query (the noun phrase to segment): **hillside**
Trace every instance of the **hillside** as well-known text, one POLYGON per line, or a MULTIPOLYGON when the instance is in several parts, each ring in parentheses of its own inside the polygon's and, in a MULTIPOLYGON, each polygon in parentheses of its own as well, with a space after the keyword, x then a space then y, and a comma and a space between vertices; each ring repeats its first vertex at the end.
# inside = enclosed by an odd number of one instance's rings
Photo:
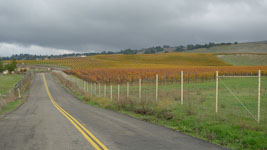
POLYGON ((267 65, 267 54, 261 54, 263 55, 257 54, 234 54, 232 55, 217 55, 218 59, 219 58, 223 61, 230 64, 237 66, 260 66, 267 65))
POLYGON ((97 55, 85 57, 75 58, 54 59, 46 60, 35 60, 19 61, 19 63, 30 64, 55 64, 69 67, 78 69, 79 68, 160 68, 158 67, 167 68, 172 68, 180 66, 227 66, 230 64, 225 63, 218 58, 212 54, 196 54, 190 53, 192 54, 184 53, 166 53, 162 54, 147 54, 125 55, 121 54, 105 55, 97 55))
POLYGON ((241 52, 248 53, 267 53, 267 42, 265 41, 263 42, 255 42, 243 43, 227 45, 215 46, 210 48, 206 48, 196 49, 191 51, 187 51, 185 52, 192 53, 243 53, 241 52))

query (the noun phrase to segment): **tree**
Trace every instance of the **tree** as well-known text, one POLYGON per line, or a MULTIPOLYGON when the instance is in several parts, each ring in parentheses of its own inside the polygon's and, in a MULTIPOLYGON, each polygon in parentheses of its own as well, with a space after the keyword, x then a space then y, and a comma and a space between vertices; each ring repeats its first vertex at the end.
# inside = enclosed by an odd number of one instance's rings
POLYGON ((17 67, 16 66, 17 64, 16 59, 13 59, 11 63, 6 65, 5 66, 5 70, 8 70, 10 72, 14 71, 17 67))
POLYGON ((14 69, 14 71, 17 67, 17 64, 16 59, 13 59, 11 63, 11 65, 14 69))
POLYGON ((193 44, 189 44, 188 46, 187 44, 187 50, 193 50, 194 49, 194 45, 193 44))
POLYGON ((144 54, 152 54, 157 52, 153 49, 148 49, 144 51, 144 54))
POLYGON ((170 46, 168 45, 163 45, 163 48, 170 48, 170 46))
POLYGON ((158 46, 156 46, 155 49, 157 52, 163 51, 164 49, 162 47, 158 46))
POLYGON ((4 67, 1 57, 0 59, 0 72, 3 72, 4 71, 4 67))
POLYGON ((120 53, 125 54, 137 54, 139 52, 137 50, 127 49, 123 50, 121 50, 120 53))
POLYGON ((181 45, 181 46, 176 47, 176 50, 174 51, 181 52, 179 51, 184 51, 185 49, 185 47, 181 45))

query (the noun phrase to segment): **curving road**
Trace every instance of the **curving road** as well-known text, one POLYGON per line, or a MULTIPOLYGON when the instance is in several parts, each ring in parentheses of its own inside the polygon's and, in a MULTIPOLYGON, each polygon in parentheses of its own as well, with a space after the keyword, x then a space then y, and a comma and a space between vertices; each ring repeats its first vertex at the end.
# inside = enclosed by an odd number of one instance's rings
POLYGON ((4 117, 0 118, 0 149, 3 150, 99 150, 104 150, 108 149, 113 150, 196 150, 214 150, 223 148, 218 146, 166 128, 138 120, 128 116, 111 111, 98 108, 88 105, 80 101, 70 94, 60 85, 54 80, 50 74, 45 74, 45 78, 42 74, 36 74, 31 87, 28 99, 20 108, 4 117))

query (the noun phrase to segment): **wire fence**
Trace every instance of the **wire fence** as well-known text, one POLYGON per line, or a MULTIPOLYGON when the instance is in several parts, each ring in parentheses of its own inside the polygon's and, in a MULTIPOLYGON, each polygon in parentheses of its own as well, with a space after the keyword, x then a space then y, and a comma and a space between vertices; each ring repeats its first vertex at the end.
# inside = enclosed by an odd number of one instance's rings
POLYGON ((261 85, 260 90, 260 104, 259 101, 259 78, 255 76, 232 76, 234 77, 219 76, 216 83, 216 79, 195 81, 183 81, 182 75, 180 80, 169 82, 171 81, 158 81, 156 76, 156 80, 139 80, 135 82, 130 82, 119 84, 109 84, 93 83, 82 80, 74 76, 66 74, 60 71, 56 71, 70 81, 78 85, 78 87, 91 95, 99 97, 104 97, 108 99, 122 103, 128 102, 133 103, 145 103, 143 104, 162 102, 166 101, 171 102, 173 107, 175 107, 174 111, 180 116, 189 115, 193 116, 201 120, 208 120, 216 118, 216 119, 232 121, 244 121, 263 124, 267 124, 267 76, 262 76, 260 82, 261 85))

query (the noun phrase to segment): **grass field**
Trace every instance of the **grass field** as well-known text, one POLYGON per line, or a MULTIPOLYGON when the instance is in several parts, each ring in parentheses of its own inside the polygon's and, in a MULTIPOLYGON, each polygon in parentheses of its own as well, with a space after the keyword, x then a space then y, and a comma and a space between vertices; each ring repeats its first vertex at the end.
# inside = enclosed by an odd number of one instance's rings
POLYGON ((267 55, 248 54, 237 54, 235 55, 217 55, 221 60, 232 65, 239 66, 256 66, 265 65, 266 67, 267 63, 267 55))
MULTIPOLYGON (((224 78, 219 80, 219 112, 223 117, 228 115, 235 118, 234 120, 238 118, 252 121, 256 122, 257 116, 257 89, 258 83, 257 78, 224 78), (226 89, 228 88, 232 91, 230 92, 226 89), (236 96, 238 100, 233 97, 236 96), (231 92, 234 92, 233 96, 231 92), (249 110, 248 112, 246 108, 249 110)), ((215 113, 215 80, 208 80, 210 81, 198 82, 184 82, 184 106, 189 108, 192 107, 191 113, 196 115, 204 116, 208 116, 215 113)), ((159 85, 159 89, 158 100, 161 101, 168 100, 166 101, 176 102, 180 104, 181 95, 180 94, 181 86, 180 82, 161 82, 159 85)), ((142 101, 147 101, 145 102, 151 103, 155 102, 155 82, 147 81, 142 81, 142 101)), ((267 108, 267 77, 263 76, 261 81, 262 87, 261 91, 262 107, 262 115, 261 122, 267 126, 267 110, 264 108, 267 108)), ((138 81, 130 84, 129 99, 133 102, 139 102, 139 90, 138 81)), ((95 93, 95 96, 104 96, 104 84, 100 85, 100 94, 99 91, 99 84, 97 84, 95 90, 93 86, 93 93, 95 93)), ((126 93, 126 84, 120 84, 120 97, 121 101, 127 100, 126 93)), ((118 86, 113 84, 113 100, 118 100, 118 86)), ((106 96, 109 97, 110 95, 110 88, 109 84, 106 88, 106 96)))
POLYGON ((23 75, 13 74, 9 75, 0 75, 0 94, 2 95, 6 95, 8 91, 14 90, 13 89, 14 85, 23 78, 23 75))
POLYGON ((265 42, 252 42, 248 43, 243 43, 227 45, 219 46, 212 47, 208 49, 209 48, 195 49, 197 50, 188 51, 186 52, 193 53, 236 53, 240 52, 247 53, 247 52, 254 53, 258 52, 259 53, 267 53, 267 43, 265 42))
MULTIPOLYGON (((126 97, 126 84, 120 85, 120 99, 118 99, 118 86, 113 84, 113 97, 111 102, 110 98, 110 86, 106 86, 106 98, 103 98, 104 94, 104 86, 100 85, 100 94, 98 85, 92 87, 93 96, 77 92, 77 87, 67 84, 71 91, 81 99, 89 104, 95 105, 103 108, 110 109, 122 112, 144 120, 163 125, 176 130, 182 131, 186 133, 233 149, 266 149, 267 147, 267 119, 267 77, 262 77, 261 102, 261 122, 259 125, 255 119, 257 112, 257 78, 228 78, 219 80, 219 93, 218 114, 215 113, 215 81, 213 80, 194 82, 184 82, 184 104, 181 106, 180 97, 180 82, 161 82, 159 86, 159 101, 155 103, 155 83, 148 81, 143 83, 142 88, 142 97, 140 102, 138 82, 130 84, 130 89, 129 98, 126 97), (228 87, 240 101, 236 100, 234 96, 225 88, 228 87), (244 107, 248 109, 247 111, 244 107)), ((83 89, 83 84, 80 84, 80 88, 83 89)), ((91 90, 89 85, 89 94, 91 90)), ((64 81, 63 84, 68 82, 64 81)))

